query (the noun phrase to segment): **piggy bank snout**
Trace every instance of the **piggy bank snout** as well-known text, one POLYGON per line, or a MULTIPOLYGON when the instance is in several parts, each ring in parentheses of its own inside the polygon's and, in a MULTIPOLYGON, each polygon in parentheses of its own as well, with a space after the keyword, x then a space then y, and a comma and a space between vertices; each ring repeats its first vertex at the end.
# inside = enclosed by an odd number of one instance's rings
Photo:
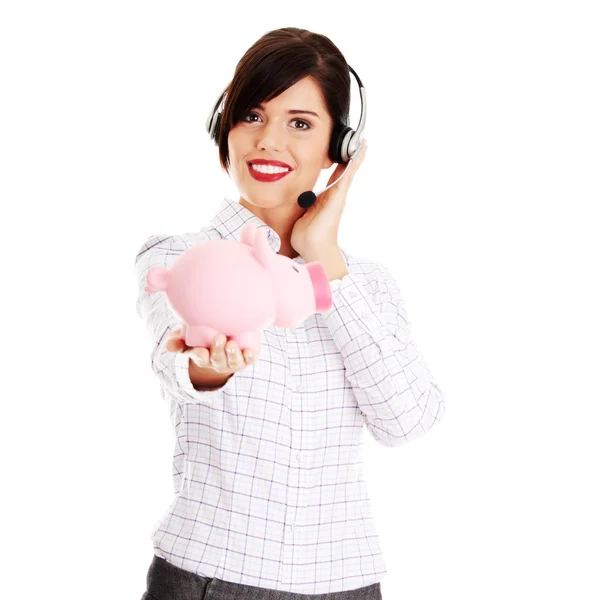
POLYGON ((314 262, 306 265, 312 283, 316 307, 316 312, 319 312, 327 310, 332 307, 332 300, 330 284, 324 268, 320 263, 314 262))

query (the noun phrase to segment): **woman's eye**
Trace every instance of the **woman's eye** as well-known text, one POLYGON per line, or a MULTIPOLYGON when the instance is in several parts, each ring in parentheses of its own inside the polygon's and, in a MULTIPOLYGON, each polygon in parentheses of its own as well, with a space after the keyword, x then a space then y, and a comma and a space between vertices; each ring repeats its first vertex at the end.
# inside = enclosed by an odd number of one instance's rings
MULTIPOLYGON (((295 119, 292 121, 299 123, 301 123, 305 126, 301 127, 295 127, 293 128, 301 131, 305 131, 311 128, 311 125, 307 122, 301 119, 295 119)), ((253 116, 259 116, 256 112, 251 112, 242 119, 242 120, 246 122, 254 122, 256 121, 248 120, 253 116)))
POLYGON ((294 121, 301 123, 307 126, 302 128, 300 129, 302 130, 306 130, 311 128, 310 124, 300 119, 295 119, 294 121))

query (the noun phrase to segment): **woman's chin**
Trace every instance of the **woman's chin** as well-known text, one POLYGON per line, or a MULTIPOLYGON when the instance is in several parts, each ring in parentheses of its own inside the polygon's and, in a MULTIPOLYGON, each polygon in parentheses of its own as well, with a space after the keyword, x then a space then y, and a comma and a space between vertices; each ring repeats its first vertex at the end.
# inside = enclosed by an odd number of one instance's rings
POLYGON ((248 203, 258 207, 267 209, 271 208, 275 208, 280 206, 289 205, 292 201, 296 202, 299 193, 292 192, 282 193, 280 192, 276 194, 272 193, 258 193, 253 190, 241 194, 248 203))

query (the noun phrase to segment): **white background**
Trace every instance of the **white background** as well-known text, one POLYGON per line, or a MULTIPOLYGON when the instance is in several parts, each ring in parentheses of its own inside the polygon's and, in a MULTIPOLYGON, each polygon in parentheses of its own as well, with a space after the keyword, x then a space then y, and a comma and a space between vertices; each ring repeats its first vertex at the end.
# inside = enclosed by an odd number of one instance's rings
MULTIPOLYGON (((150 531, 172 499, 171 458, 174 442, 165 401, 150 366, 151 341, 135 311, 134 258, 150 234, 194 232, 206 225, 225 196, 240 198, 230 179, 219 169, 217 151, 203 129, 207 115, 247 48, 269 29, 296 25, 329 36, 362 79, 368 94, 367 156, 352 183, 340 231, 340 244, 352 254, 384 261, 399 281, 417 345, 447 398, 447 415, 426 436, 399 448, 385 448, 364 432, 365 475, 388 571, 381 582, 385 600, 599 598, 599 350, 598 227, 600 146, 599 23, 594 2, 476 1, 399 3, 218 3, 212 10, 196 2, 113 1, 4 3, 0 12, 0 158, 3 248, 2 451, 2 588, 7 598, 141 598, 152 553, 150 531)), ((360 108, 353 78, 351 124, 356 126, 360 108)))

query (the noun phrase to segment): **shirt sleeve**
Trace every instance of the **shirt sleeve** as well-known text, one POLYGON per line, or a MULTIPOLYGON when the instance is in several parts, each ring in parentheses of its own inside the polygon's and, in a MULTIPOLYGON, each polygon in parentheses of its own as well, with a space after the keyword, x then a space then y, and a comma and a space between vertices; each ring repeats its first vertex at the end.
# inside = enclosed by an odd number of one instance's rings
POLYGON ((343 278, 331 281, 332 307, 322 315, 343 358, 347 378, 352 388, 371 435, 384 446, 398 446, 427 432, 436 422, 440 421, 445 411, 445 399, 411 337, 410 325, 398 286, 388 269, 376 262, 370 282, 363 284, 355 273, 348 273, 343 278))
POLYGON ((153 235, 142 246, 135 259, 135 273, 138 297, 137 295, 136 312, 143 320, 152 341, 151 366, 163 389, 171 394, 178 403, 202 403, 211 404, 233 385, 234 373, 223 386, 212 390, 200 391, 194 388, 189 376, 189 356, 180 352, 172 352, 165 348, 169 333, 182 327, 182 323, 173 312, 168 304, 165 292, 146 292, 146 274, 151 267, 158 266, 170 269, 182 251, 187 248, 179 236, 153 235))

